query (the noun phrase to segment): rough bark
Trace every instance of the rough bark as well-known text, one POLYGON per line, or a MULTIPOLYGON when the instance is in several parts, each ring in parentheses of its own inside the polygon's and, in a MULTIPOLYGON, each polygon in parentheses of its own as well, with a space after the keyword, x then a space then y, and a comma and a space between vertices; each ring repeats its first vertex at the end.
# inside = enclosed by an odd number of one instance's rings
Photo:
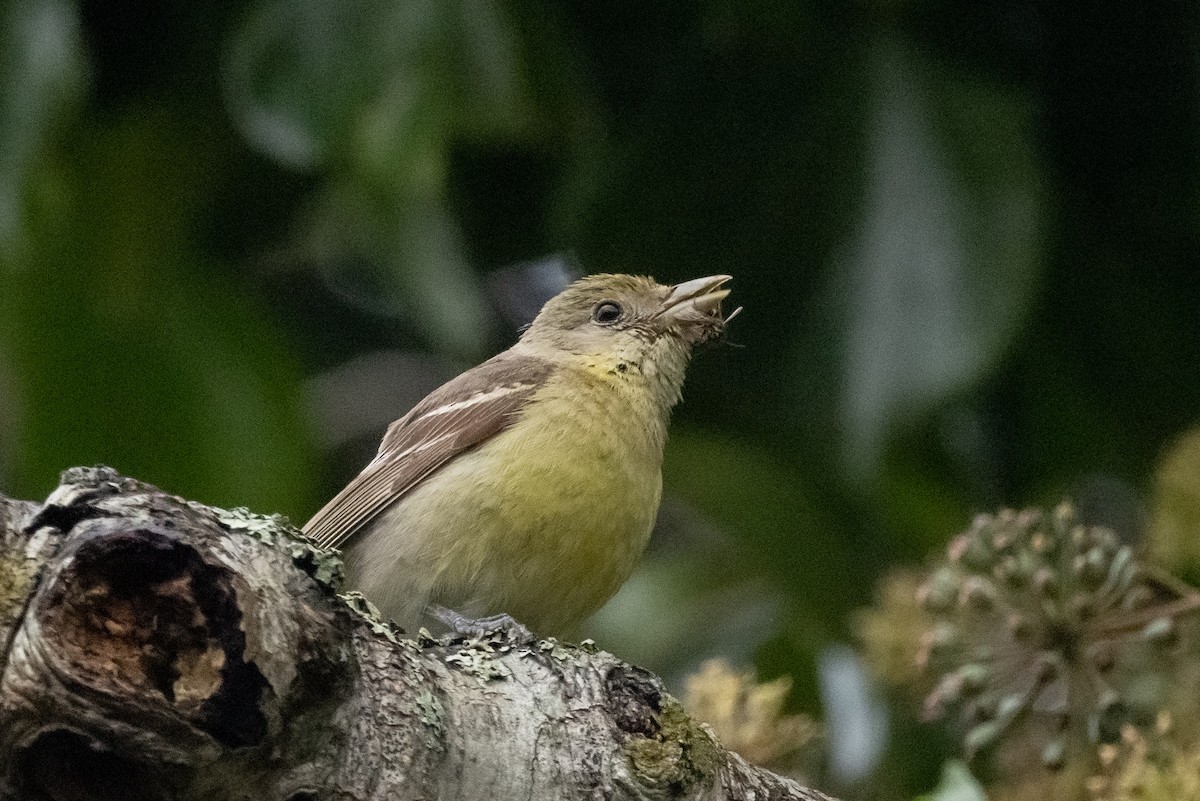
POLYGON ((61 486, 41 505, 0 500, 0 799, 560 799, 825 799, 823 795, 751 765, 720 747, 706 727, 690 719, 651 674, 601 651, 549 641, 519 644, 495 635, 482 641, 404 639, 374 618, 361 598, 335 595, 341 567, 335 555, 300 542, 282 519, 211 508, 171 496, 103 467, 64 472, 61 486))

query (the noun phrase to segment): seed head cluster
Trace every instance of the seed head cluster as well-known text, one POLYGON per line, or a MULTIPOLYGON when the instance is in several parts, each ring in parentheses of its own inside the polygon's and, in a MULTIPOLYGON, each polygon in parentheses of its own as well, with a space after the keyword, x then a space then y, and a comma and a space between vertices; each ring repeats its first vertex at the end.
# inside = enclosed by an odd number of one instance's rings
POLYGON ((946 558, 919 589, 920 599, 935 620, 924 636, 918 661, 937 678, 923 708, 928 719, 956 713, 968 757, 1005 744, 1016 744, 1023 754, 1034 748, 1046 766, 1057 769, 1074 751, 1117 741, 1124 726, 1150 725, 1169 701, 1172 685, 1172 654, 1179 648, 1181 631, 1176 619, 1181 599, 1177 589, 1159 582, 1135 555, 1134 549, 1105 527, 1083 525, 1068 502, 1048 514, 1033 509, 978 516, 968 530, 951 541, 946 558))

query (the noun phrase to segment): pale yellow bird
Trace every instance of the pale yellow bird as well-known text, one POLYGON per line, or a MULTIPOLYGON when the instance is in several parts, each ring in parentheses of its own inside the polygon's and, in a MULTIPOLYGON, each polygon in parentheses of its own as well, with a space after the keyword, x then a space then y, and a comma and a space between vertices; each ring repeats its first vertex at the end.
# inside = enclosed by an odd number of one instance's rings
POLYGON ((649 539, 661 498, 661 468, 671 408, 679 401, 692 347, 719 334, 729 320, 720 312, 729 276, 719 275, 665 287, 646 277, 606 274, 582 278, 548 302, 515 345, 435 390, 390 427, 373 461, 303 527, 322 546, 343 548, 349 583, 410 632, 429 621, 428 613, 443 606, 471 619, 506 613, 541 635, 568 633, 606 602, 628 578, 649 539))

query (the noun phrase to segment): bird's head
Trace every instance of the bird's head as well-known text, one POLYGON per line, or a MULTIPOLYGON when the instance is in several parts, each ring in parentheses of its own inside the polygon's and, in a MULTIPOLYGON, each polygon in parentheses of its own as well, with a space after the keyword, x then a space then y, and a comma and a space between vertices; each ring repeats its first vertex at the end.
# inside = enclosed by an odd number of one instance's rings
POLYGON ((601 274, 582 278, 548 301, 524 335, 521 341, 535 347, 550 347, 559 352, 582 358, 601 370, 657 377, 670 394, 677 395, 692 346, 717 337, 734 314, 723 316, 720 303, 730 292, 723 287, 732 277, 720 275, 696 279, 671 286, 660 285, 651 278, 619 274, 601 274))

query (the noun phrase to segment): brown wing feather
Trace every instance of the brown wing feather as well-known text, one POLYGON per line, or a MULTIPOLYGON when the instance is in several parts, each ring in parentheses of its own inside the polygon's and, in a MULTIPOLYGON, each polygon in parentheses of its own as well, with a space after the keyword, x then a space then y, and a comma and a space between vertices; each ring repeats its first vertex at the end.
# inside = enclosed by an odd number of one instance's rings
POLYGON ((455 456, 486 441, 509 426, 554 369, 549 362, 507 351, 462 374, 436 390, 388 429, 375 459, 304 526, 304 532, 324 547, 339 547, 368 522, 455 456))

